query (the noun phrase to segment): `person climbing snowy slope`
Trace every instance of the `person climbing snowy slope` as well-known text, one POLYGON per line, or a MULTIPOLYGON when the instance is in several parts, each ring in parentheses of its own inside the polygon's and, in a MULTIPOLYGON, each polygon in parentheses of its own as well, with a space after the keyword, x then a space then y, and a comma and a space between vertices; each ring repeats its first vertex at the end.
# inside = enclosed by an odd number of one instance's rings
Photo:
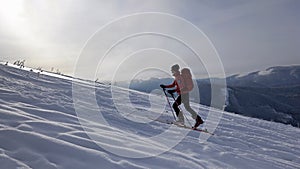
POLYGON ((177 119, 176 123, 184 125, 184 118, 183 113, 179 108, 179 104, 183 103, 186 110, 191 114, 193 119, 195 119, 195 123, 193 127, 194 129, 198 127, 199 125, 204 123, 202 119, 190 106, 189 97, 189 92, 193 89, 193 85, 190 72, 188 68, 182 69, 182 72, 179 72, 180 68, 178 64, 176 64, 171 67, 171 70, 172 74, 175 78, 172 84, 168 85, 161 84, 160 87, 164 90, 167 88, 174 88, 175 86, 175 89, 168 90, 167 92, 172 95, 173 99, 173 93, 177 92, 178 96, 172 106, 177 115, 177 119))

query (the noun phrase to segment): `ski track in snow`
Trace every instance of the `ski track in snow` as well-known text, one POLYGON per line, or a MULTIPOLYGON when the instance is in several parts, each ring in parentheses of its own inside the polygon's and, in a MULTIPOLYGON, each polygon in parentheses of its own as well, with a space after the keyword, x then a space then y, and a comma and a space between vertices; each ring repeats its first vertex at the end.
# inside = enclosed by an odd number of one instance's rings
MULTIPOLYGON (((68 80, 44 75, 42 74, 38 77, 36 73, 5 66, 0 64, 0 165, 0 169, 23 168, 41 168, 45 169, 58 168, 86 169, 103 168, 273 168, 283 168, 287 169, 300 168, 300 130, 291 126, 242 116, 225 112, 213 136, 203 143, 199 143, 199 132, 192 131, 177 145, 172 149, 157 156, 146 158, 129 158, 116 155, 100 147, 95 143, 104 144, 98 141, 93 141, 86 133, 80 124, 74 108, 72 96, 72 82, 68 80)), ((140 138, 152 136, 160 133, 169 128, 170 125, 154 121, 149 123, 137 123, 124 118, 118 112, 114 106, 110 91, 110 86, 100 85, 95 86, 82 83, 82 91, 77 91, 84 93, 86 87, 94 87, 97 95, 97 101, 102 113, 110 122, 110 126, 91 123, 88 133, 111 141, 109 146, 116 149, 122 149, 133 152, 138 150, 122 147, 118 147, 118 144, 124 144, 129 140, 132 144, 144 147, 145 151, 140 153, 147 154, 147 150, 154 149, 165 149, 160 142, 141 142, 140 138), (128 135, 132 135, 132 138, 123 138, 128 135)), ((122 100, 130 91, 130 98, 137 111, 135 111, 125 103, 119 102, 129 119, 148 122, 147 117, 158 117, 160 112, 149 110, 149 95, 123 89, 117 89, 117 100, 122 100)), ((209 108, 198 104, 193 104, 194 108, 200 110, 199 114, 205 119, 209 108)), ((92 112, 96 110, 88 102, 81 102, 82 108, 92 112)), ((168 108, 169 113, 163 113, 161 117, 168 120, 173 118, 168 108)), ((161 138, 165 140, 176 138, 176 130, 171 138, 161 138)))

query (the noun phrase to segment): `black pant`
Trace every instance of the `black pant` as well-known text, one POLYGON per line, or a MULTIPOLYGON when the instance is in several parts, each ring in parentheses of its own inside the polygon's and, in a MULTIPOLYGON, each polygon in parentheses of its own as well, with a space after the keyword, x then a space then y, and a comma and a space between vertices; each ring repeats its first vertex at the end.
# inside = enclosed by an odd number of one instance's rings
POLYGON ((189 93, 185 93, 187 94, 182 94, 177 97, 175 102, 173 104, 173 108, 175 111, 178 118, 178 116, 180 111, 179 106, 182 102, 183 103, 186 110, 190 113, 191 113, 192 116, 195 120, 197 116, 197 113, 190 107, 189 98, 189 93))

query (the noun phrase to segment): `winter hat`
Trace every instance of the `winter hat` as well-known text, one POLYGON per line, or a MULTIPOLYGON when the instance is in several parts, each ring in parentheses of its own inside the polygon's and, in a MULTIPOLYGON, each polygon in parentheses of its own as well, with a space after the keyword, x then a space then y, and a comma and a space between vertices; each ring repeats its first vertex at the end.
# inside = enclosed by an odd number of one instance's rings
POLYGON ((171 67, 172 72, 174 70, 175 71, 179 71, 179 67, 180 68, 178 64, 176 64, 171 67))

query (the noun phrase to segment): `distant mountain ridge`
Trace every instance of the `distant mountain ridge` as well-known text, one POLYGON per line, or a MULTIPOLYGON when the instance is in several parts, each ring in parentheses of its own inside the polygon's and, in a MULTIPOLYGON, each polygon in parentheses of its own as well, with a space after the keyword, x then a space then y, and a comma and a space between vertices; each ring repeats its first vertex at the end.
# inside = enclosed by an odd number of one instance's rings
POLYGON ((279 66, 275 67, 271 67, 263 71, 259 71, 248 74, 244 76, 237 75, 231 76, 227 78, 227 83, 229 90, 229 103, 225 110, 252 117, 289 124, 299 127, 300 119, 300 66, 279 66))
POLYGON ((264 87, 278 87, 295 86, 300 84, 300 66, 298 65, 296 66, 281 66, 271 67, 263 71, 259 71, 253 72, 243 76, 239 75, 234 75, 227 78, 226 77, 227 83, 228 85, 233 86, 264 87))
MULTIPOLYGON (((257 118, 289 124, 299 127, 300 125, 300 65, 294 66, 281 66, 271 67, 265 70, 250 73, 243 75, 234 75, 226 78, 227 87, 226 91, 227 97, 225 110, 231 112, 257 118)), ((152 78, 148 80, 141 80, 131 81, 129 87, 133 89, 149 93, 155 89, 160 89, 159 84, 171 84, 174 79, 170 78, 161 79, 157 78, 152 78)), ((217 79, 196 79, 200 97, 200 103, 209 106, 211 101, 211 85, 218 85, 218 81, 222 79, 215 78, 217 79)), ((220 95, 224 95, 224 91, 220 91, 220 95)), ((191 93, 192 98, 195 94, 191 93)))

